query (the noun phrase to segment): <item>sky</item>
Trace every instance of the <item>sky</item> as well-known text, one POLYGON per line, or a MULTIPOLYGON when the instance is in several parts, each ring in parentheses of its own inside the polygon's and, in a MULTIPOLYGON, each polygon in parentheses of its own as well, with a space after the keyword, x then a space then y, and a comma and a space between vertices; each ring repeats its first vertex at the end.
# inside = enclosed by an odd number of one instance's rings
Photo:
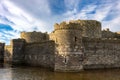
POLYGON ((102 24, 102 29, 107 28, 114 32, 120 31, 120 0, 0 0, 0 42, 4 42, 9 45, 9 41, 12 39, 19 38, 20 36, 20 32, 25 31, 37 31, 46 32, 50 32, 52 31, 54 27, 53 27, 55 23, 59 23, 63 21, 65 21, 81 19, 86 20, 84 19, 93 20, 97 20, 101 22, 102 24))

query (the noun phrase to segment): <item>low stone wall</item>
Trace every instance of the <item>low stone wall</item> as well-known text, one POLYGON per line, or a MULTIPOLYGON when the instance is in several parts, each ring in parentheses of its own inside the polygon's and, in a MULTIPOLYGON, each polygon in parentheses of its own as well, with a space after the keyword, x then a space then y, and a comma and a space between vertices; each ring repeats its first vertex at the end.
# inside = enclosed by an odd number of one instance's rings
POLYGON ((105 40, 99 39, 83 39, 84 47, 84 69, 92 69, 107 68, 116 68, 120 67, 120 40, 116 40, 106 39, 105 40))
POLYGON ((26 64, 33 66, 40 66, 45 67, 54 68, 54 51, 55 53, 54 49, 55 49, 54 45, 54 41, 46 41, 44 42, 36 43, 32 43, 26 44, 25 49, 25 60, 26 64))

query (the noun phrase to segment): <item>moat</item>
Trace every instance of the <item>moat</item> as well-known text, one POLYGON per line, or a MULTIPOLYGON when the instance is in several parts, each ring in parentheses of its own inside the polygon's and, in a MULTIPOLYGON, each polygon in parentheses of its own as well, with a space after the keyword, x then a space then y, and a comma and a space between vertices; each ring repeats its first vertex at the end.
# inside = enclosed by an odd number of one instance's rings
POLYGON ((110 69, 94 70, 89 70, 80 72, 76 73, 78 72, 74 73, 66 72, 67 73, 61 72, 54 72, 48 69, 35 67, 8 67, 8 65, 4 67, 2 65, 0 68, 0 80, 119 80, 120 78, 119 73, 120 75, 120 69, 110 69))

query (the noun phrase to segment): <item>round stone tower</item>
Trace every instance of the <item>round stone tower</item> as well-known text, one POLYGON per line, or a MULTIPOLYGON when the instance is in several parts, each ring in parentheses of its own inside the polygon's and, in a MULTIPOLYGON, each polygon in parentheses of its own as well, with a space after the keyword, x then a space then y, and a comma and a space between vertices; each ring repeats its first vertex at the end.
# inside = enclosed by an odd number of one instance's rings
POLYGON ((101 38, 102 36, 102 35, 101 31, 102 33, 101 28, 101 23, 99 21, 93 20, 74 20, 70 21, 70 22, 79 24, 82 28, 83 29, 82 34, 83 37, 94 38, 101 38))
POLYGON ((78 23, 68 22, 70 23, 64 22, 63 22, 59 24, 55 24, 54 27, 55 30, 50 34, 50 39, 54 40, 56 45, 55 64, 55 71, 59 70, 66 71, 79 71, 83 69, 83 64, 82 66, 83 59, 82 44, 82 28, 78 23))
POLYGON ((21 32, 21 38, 26 40, 27 44, 28 43, 41 42, 49 40, 49 35, 47 33, 43 33, 34 31, 32 32, 21 32))
POLYGON ((51 33, 50 38, 54 40, 56 40, 54 41, 58 44, 70 44, 68 45, 72 44, 77 43, 77 44, 81 42, 82 33, 82 29, 79 24, 75 23, 70 23, 72 22, 69 23, 63 22, 59 24, 55 24, 54 26, 55 30, 51 33))

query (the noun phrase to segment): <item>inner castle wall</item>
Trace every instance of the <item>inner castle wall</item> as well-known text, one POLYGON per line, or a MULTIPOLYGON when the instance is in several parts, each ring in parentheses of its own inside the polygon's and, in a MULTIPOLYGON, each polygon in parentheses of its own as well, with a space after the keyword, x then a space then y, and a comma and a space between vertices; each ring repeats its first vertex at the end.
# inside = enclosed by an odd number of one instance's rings
POLYGON ((102 32, 102 38, 115 38, 115 33, 114 33, 107 28, 108 29, 104 29, 102 32))

